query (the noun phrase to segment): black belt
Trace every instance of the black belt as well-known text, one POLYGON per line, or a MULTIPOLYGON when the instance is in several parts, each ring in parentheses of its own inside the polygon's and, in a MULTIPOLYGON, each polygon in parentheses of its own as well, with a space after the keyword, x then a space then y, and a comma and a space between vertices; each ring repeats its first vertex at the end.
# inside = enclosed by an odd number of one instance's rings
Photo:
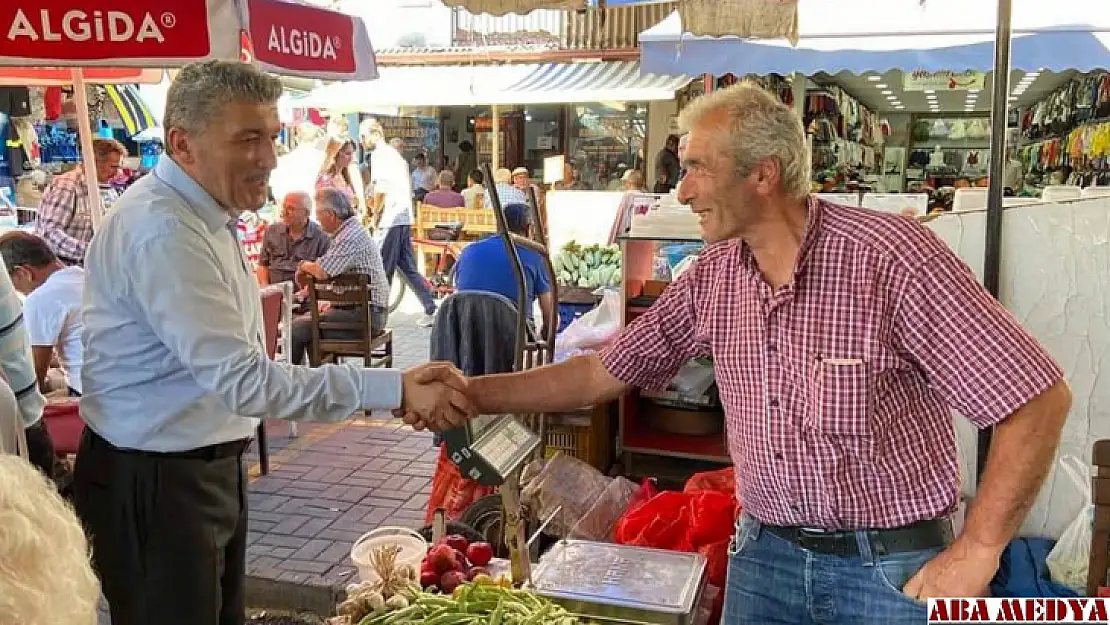
POLYGON ((175 452, 159 452, 118 448, 90 429, 86 427, 83 435, 88 438, 91 446, 105 448, 117 453, 153 458, 180 459, 211 461, 239 457, 247 448, 250 443, 250 439, 243 439, 215 444, 191 450, 175 452))
MULTIPOLYGON (((870 530, 865 530, 870 541, 873 555, 881 557, 894 554, 946 547, 953 541, 954 533, 950 520, 946 518, 923 521, 899 528, 870 530)), ((824 531, 806 528, 763 525, 762 529, 788 541, 801 548, 819 553, 847 557, 859 555, 859 546, 855 531, 824 531)))

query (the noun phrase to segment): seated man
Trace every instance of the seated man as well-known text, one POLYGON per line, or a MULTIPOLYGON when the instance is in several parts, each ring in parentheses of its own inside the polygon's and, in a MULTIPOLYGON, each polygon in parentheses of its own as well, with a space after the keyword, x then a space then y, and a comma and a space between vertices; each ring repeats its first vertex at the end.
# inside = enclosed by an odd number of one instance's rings
POLYGON ((470 209, 483 208, 487 205, 484 200, 484 194, 485 190, 483 185, 485 177, 483 172, 478 169, 474 169, 468 175, 468 187, 459 193, 463 197, 465 208, 470 209))
POLYGON ((438 175, 437 186, 436 190, 427 193, 424 198, 424 203, 441 208, 460 208, 465 206, 465 201, 461 193, 454 190, 455 179, 453 171, 447 170, 443 170, 438 175))
POLYGON ((67 266, 58 259, 45 239, 36 235, 20 231, 12 231, 0 237, 0 252, 16 289, 25 296, 24 315, 31 345, 36 375, 39 386, 44 392, 47 373, 56 356, 66 376, 71 395, 79 396, 81 392, 80 372, 83 360, 81 337, 83 326, 80 312, 85 277, 84 270, 78 266, 67 266))
POLYGON ((287 194, 283 199, 281 221, 269 225, 266 229, 256 272, 260 284, 264 286, 294 280, 299 263, 303 261, 315 261, 327 251, 330 241, 326 233, 309 218, 313 200, 307 192, 295 191, 287 194))
MULTIPOLYGON (((364 274, 368 276, 371 302, 370 320, 372 336, 380 334, 384 329, 388 314, 389 288, 378 244, 363 227, 347 195, 332 189, 323 189, 316 193, 316 218, 323 230, 331 236, 332 241, 327 251, 316 261, 302 261, 298 267, 298 282, 306 284, 309 275, 318 281, 325 281, 344 274, 364 274)), ((311 342, 313 320, 309 316, 296 319, 293 324, 291 362, 300 365, 311 342)), ((322 319, 335 322, 357 322, 357 312, 353 305, 322 306, 322 319)), ((334 339, 357 338, 354 331, 329 331, 324 331, 324 336, 334 339)))
MULTIPOLYGON (((518 289, 510 255, 501 236, 492 236, 466 246, 458 259, 456 266, 455 285, 458 292, 473 291, 493 292, 502 295, 515 304, 518 300, 518 289)), ((542 257, 534 251, 518 246, 517 250, 520 257, 525 276, 527 295, 527 316, 531 321, 533 304, 538 299, 540 303, 544 328, 555 322, 555 303, 548 277, 542 257)), ((508 228, 514 234, 527 238, 530 227, 529 208, 522 203, 513 203, 504 207, 508 228)))

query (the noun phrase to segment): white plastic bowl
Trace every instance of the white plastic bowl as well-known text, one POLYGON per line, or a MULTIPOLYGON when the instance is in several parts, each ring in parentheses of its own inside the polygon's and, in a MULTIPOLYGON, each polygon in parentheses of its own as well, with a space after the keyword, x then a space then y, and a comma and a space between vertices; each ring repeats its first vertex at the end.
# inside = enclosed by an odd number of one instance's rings
POLYGON ((360 581, 373 582, 380 580, 371 563, 371 555, 376 548, 393 545, 401 549, 396 559, 396 565, 408 564, 418 571, 421 563, 428 551, 428 543, 419 533, 407 528, 389 526, 376 529, 361 536, 353 545, 351 551, 351 558, 354 564, 358 568, 360 581))

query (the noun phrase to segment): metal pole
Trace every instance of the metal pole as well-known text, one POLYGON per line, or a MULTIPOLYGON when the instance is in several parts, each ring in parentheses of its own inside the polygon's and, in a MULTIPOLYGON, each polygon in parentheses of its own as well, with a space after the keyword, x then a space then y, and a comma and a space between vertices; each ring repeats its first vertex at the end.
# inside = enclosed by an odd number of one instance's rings
MULTIPOLYGON (((991 294, 997 298, 1000 294, 1000 276, 1003 208, 1003 173, 1006 160, 1006 139, 1008 115, 1011 35, 1012 0, 998 0, 998 5, 993 82, 991 123, 992 127, 991 148, 989 158, 989 184, 986 223, 985 227, 986 233, 984 259, 984 285, 991 294)), ((979 431, 976 468, 977 482, 982 477, 991 441, 992 430, 987 429, 979 431)))

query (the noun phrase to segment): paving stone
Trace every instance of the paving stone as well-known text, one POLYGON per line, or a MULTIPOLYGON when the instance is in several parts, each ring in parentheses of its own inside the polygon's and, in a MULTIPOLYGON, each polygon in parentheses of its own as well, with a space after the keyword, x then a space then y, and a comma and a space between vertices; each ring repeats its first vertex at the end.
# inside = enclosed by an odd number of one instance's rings
MULTIPOLYGON (((257 464, 252 465, 249 499, 248 570, 252 580, 301 587, 321 586, 341 589, 359 578, 350 558, 350 548, 363 534, 381 526, 422 527, 431 478, 438 458, 429 433, 416 433, 386 412, 340 424, 302 423, 298 438, 290 438, 287 423, 267 421, 271 467, 269 475, 259 476, 257 464)), ((390 318, 394 333, 395 365, 402 369, 427 361, 429 330, 415 327, 416 315, 395 314, 390 318)), ((253 448, 247 455, 255 463, 258 454, 253 448)))

